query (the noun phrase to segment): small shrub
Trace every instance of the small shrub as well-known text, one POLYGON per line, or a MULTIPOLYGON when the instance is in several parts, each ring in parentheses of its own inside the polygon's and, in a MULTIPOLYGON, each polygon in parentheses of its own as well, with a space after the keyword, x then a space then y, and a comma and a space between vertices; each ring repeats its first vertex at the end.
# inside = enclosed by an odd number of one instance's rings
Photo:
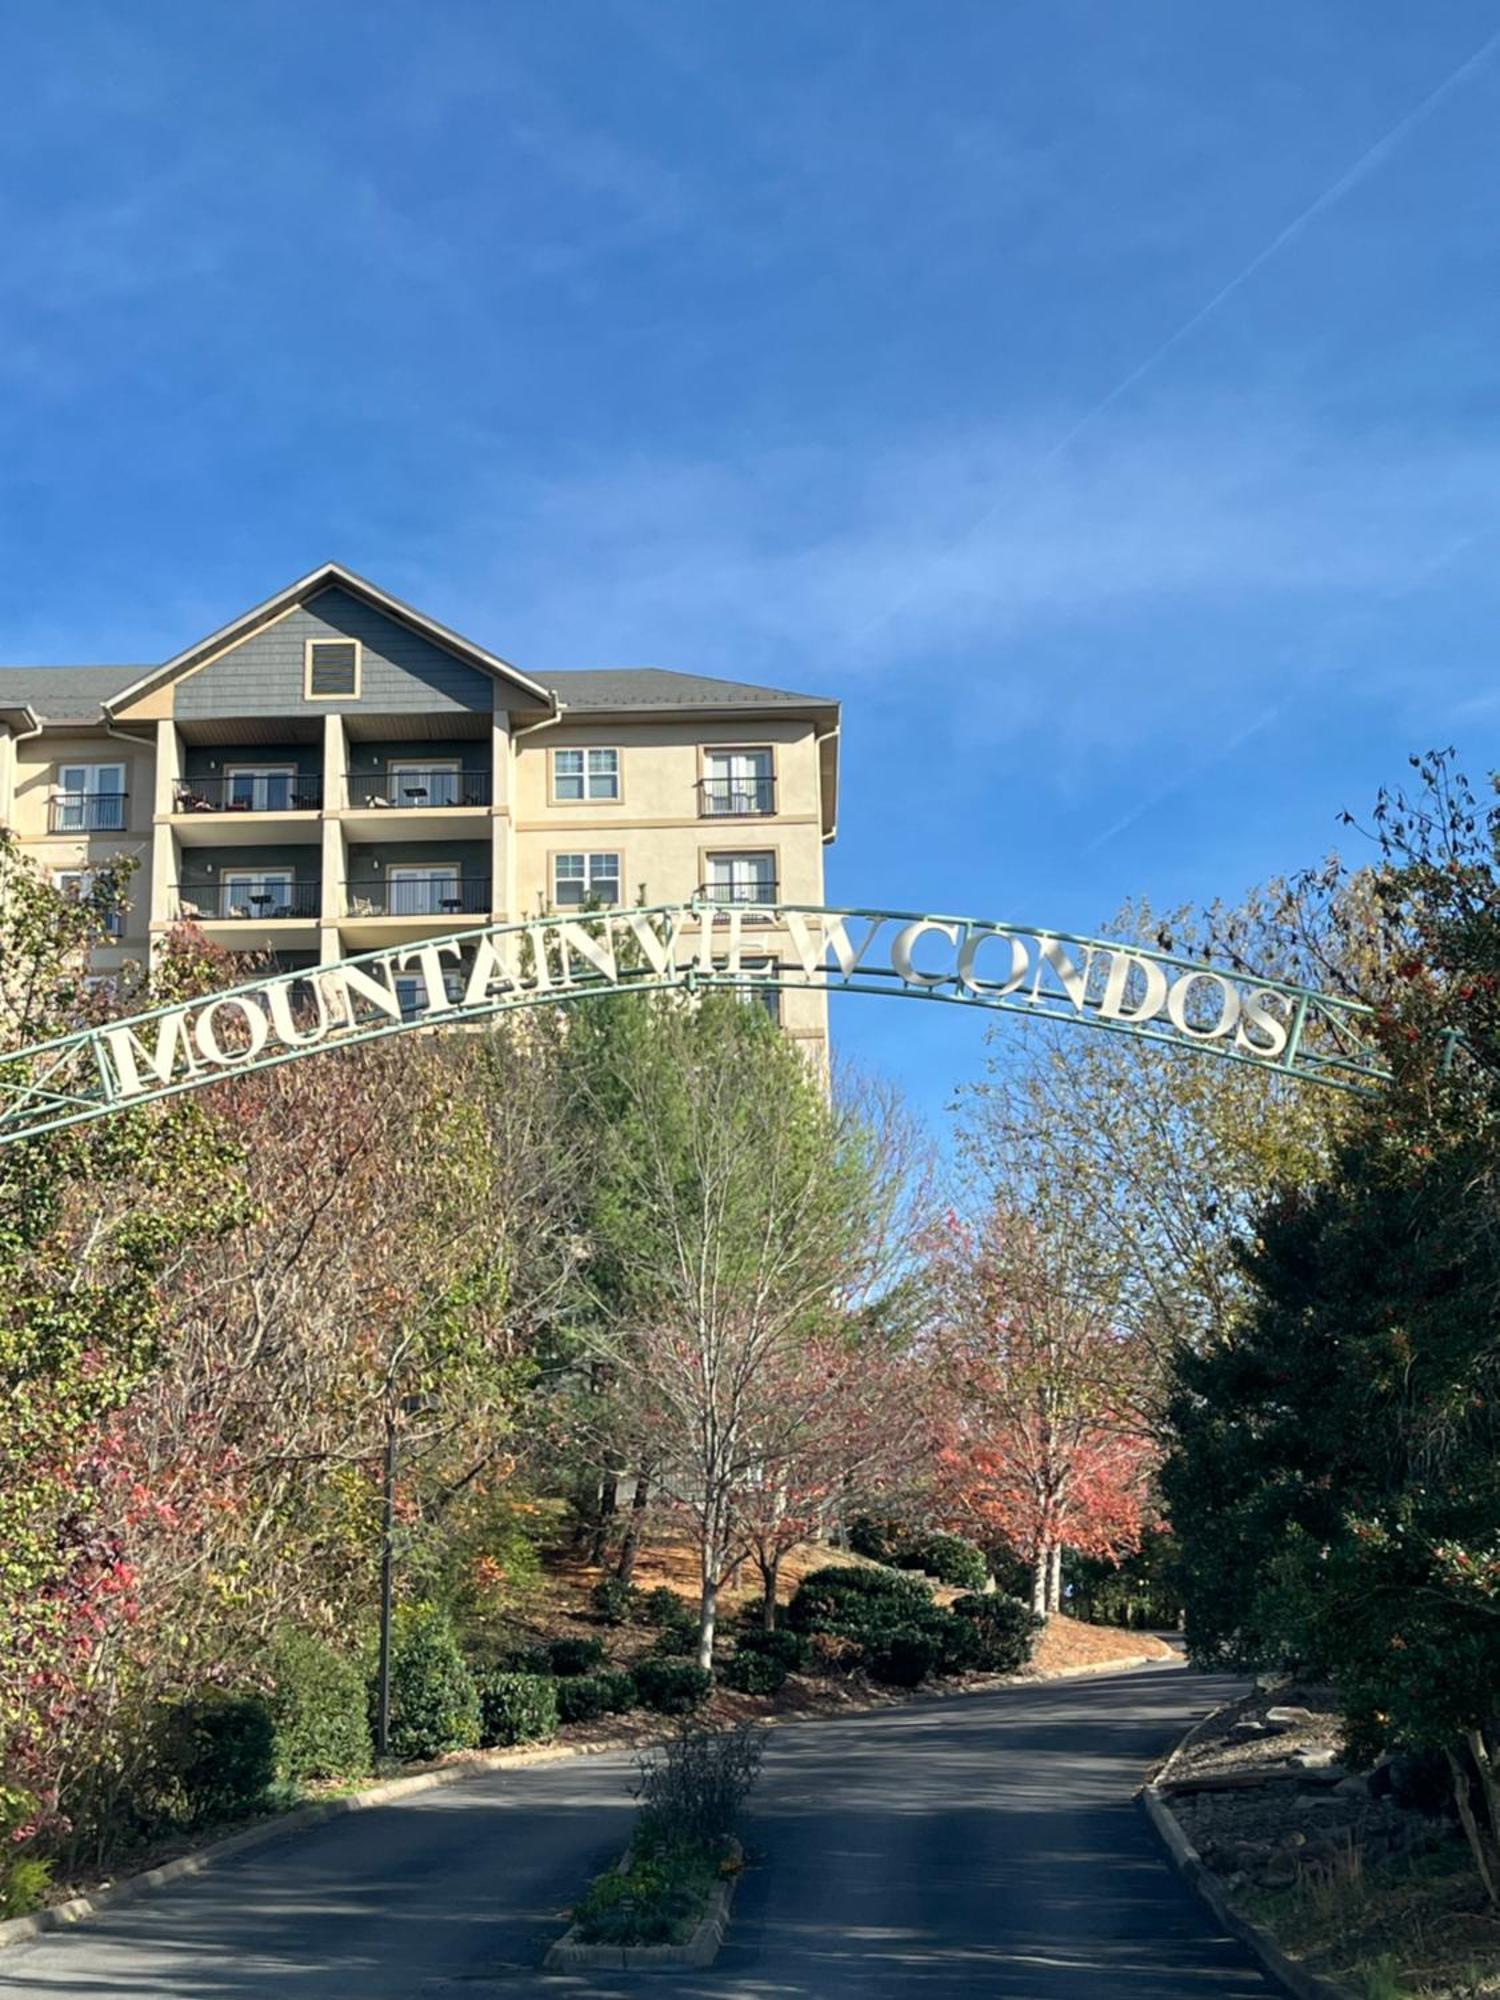
POLYGON ((988 1564, 982 1551, 962 1537, 949 1534, 932 1534, 915 1540, 902 1549, 895 1559, 902 1569, 920 1569, 945 1584, 973 1592, 983 1592, 989 1580, 988 1564))
POLYGON ((634 1673, 624 1670, 616 1670, 596 1676, 599 1685, 605 1690, 607 1713, 625 1713, 639 1705, 634 1673))
POLYGON ((712 1856, 722 1853, 758 1773, 764 1745, 763 1731, 743 1726, 728 1730, 684 1727, 672 1741, 639 1759, 640 1782, 635 1793, 642 1805, 637 1846, 646 1852, 681 1844, 712 1856))
POLYGON ((770 1695, 776 1693, 785 1682, 788 1670, 780 1660, 769 1653, 739 1650, 718 1669, 717 1678, 728 1687, 751 1695, 770 1695))
POLYGON ((810 1635, 808 1671, 817 1676, 835 1678, 848 1676, 858 1670, 864 1659, 864 1649, 858 1642, 840 1634, 820 1632, 810 1635))
POLYGON ((213 1692, 160 1705, 153 1726, 151 1788, 163 1817, 187 1830, 247 1812, 261 1805, 277 1769, 275 1731, 268 1704, 258 1695, 235 1695, 213 1692))
POLYGON ((49 1887, 52 1862, 21 1851, 21 1844, 36 1834, 38 1803, 31 1794, 0 1782, 0 1921, 29 1914, 43 1904, 49 1887))
POLYGON ((680 1846, 649 1852, 633 1851, 629 1871, 612 1869, 597 1877, 574 1908, 572 1917, 582 1937, 590 1943, 627 1947, 680 1942, 702 1914, 716 1879, 715 1858, 680 1846))
POLYGON ((653 1643, 653 1652, 656 1656, 670 1658, 694 1657, 698 1653, 699 1631, 696 1621, 665 1626, 658 1633, 653 1643))
POLYGON ((604 1646, 601 1640, 590 1638, 561 1638, 552 1641, 546 1650, 552 1674, 560 1678, 595 1674, 604 1663, 604 1646))
POLYGON ((658 1586, 640 1598, 640 1616, 643 1622, 656 1627, 667 1628, 685 1623, 697 1624, 697 1617, 691 1606, 678 1593, 666 1586, 658 1586))
MULTIPOLYGON (((425 1759, 477 1745, 481 1736, 481 1713, 473 1678, 465 1663, 448 1617, 432 1606, 414 1606, 403 1611, 396 1620, 391 1646, 389 1747, 394 1756, 403 1760, 425 1759)), ((372 1676, 370 1695, 371 1715, 378 1699, 378 1685, 372 1676)))
POLYGON ((950 1616, 972 1623, 978 1636, 978 1650, 972 1664, 981 1671, 1009 1673, 1026 1665, 1044 1621, 1023 1602, 1000 1593, 959 1597, 950 1608, 950 1616))
POLYGON ((633 1622, 642 1615, 642 1593, 631 1584, 614 1577, 607 1577, 594 1586, 590 1594, 590 1601, 594 1614, 606 1625, 617 1626, 633 1622))
POLYGON ((275 1729, 277 1770, 282 1779, 292 1780, 358 1776, 369 1772, 372 1756, 365 1678, 359 1666, 313 1634, 288 1629, 278 1636, 271 1661, 274 1689, 269 1703, 275 1729))
POLYGON ((594 1720, 610 1711, 607 1685, 602 1677, 578 1675, 558 1679, 555 1684, 556 1713, 559 1722, 564 1725, 594 1720))
POLYGON ((860 1515, 851 1523, 847 1537, 848 1547, 853 1552, 875 1562, 886 1563, 891 1562, 894 1543, 892 1523, 877 1520, 868 1515, 860 1515))
POLYGON ((811 1655, 811 1643, 808 1635, 785 1628, 768 1632, 760 1628, 742 1630, 737 1637, 737 1650, 739 1654, 753 1653, 763 1655, 779 1662, 787 1673, 807 1670, 811 1655))
POLYGON ((868 1670, 872 1678, 882 1683, 909 1688, 918 1685, 937 1665, 939 1657, 938 1645, 929 1633, 913 1628, 891 1632, 882 1645, 869 1657, 868 1670))
POLYGON ((686 1715, 703 1704, 711 1691, 713 1678, 710 1672, 689 1661, 665 1658, 646 1658, 635 1667, 634 1678, 640 1705, 656 1712, 671 1715, 686 1715))
POLYGON ((478 1692, 481 1712, 481 1740, 485 1747, 502 1747, 548 1739, 556 1733, 559 1717, 558 1693, 563 1684, 543 1676, 492 1670, 480 1677, 478 1692))
POLYGON ((791 1628, 804 1632, 831 1631, 861 1640, 912 1622, 933 1606, 930 1589, 916 1578, 894 1569, 830 1565, 805 1576, 787 1609, 791 1628))

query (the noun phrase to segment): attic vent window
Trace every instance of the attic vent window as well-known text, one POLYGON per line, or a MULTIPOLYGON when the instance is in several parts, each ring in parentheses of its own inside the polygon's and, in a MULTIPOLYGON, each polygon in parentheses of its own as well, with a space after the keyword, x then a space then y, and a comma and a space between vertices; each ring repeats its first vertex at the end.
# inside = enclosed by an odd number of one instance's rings
POLYGON ((307 641, 305 692, 309 699, 356 699, 360 691, 361 655, 360 642, 353 640, 307 641))

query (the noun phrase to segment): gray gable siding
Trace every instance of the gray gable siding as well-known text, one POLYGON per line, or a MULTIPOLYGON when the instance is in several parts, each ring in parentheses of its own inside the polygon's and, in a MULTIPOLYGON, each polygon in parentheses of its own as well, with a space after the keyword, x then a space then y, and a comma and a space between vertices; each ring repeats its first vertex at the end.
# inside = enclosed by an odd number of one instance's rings
POLYGON ((496 687, 492 678, 342 590, 332 587, 177 683, 174 707, 178 719, 194 719, 329 713, 490 712, 496 687), (304 694, 305 645, 309 639, 358 638, 363 652, 361 694, 357 700, 306 700, 304 694))

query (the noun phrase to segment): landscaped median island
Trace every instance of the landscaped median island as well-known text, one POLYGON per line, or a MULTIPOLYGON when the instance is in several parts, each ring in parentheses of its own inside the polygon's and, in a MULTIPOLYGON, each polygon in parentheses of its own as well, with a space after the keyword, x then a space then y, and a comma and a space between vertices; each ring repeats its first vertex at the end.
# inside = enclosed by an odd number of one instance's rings
POLYGON ((687 1725, 657 1752, 640 1758, 640 1811, 629 1849, 617 1866, 596 1878, 573 1911, 571 1928, 547 1954, 550 1968, 667 1964, 708 1965, 717 1953, 726 1926, 733 1886, 744 1860, 735 1829, 758 1770, 762 1751, 761 1733, 745 1726, 721 1731, 687 1725))
POLYGON ((1292 1978, 1309 1974, 1308 1992, 1346 1993, 1364 2000, 1466 2000, 1500 1994, 1496 1955, 1500 1936, 1455 1813, 1450 1775, 1442 1756, 1394 1756, 1362 1772, 1344 1762, 1342 1715, 1329 1688, 1279 1680, 1218 1711, 1189 1735, 1156 1777, 1155 1804, 1171 1815, 1202 1866, 1200 1886, 1231 1913, 1259 1928, 1292 1962, 1292 1978))

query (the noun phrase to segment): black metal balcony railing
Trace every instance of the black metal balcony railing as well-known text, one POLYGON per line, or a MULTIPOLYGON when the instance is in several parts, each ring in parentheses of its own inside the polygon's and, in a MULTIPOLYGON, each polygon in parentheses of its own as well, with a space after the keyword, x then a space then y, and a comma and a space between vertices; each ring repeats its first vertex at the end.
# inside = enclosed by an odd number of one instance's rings
POLYGON ((409 878, 399 876, 392 880, 383 875, 349 881, 346 886, 346 915, 350 917, 373 916, 408 917, 455 917, 467 915, 489 915, 491 904, 488 878, 409 878))
POLYGON ((123 831, 126 824, 126 805, 128 794, 124 792, 55 793, 49 803, 49 833, 123 831))
POLYGON ((322 777, 316 774, 266 772, 186 779, 174 786, 173 812, 177 813, 321 811, 323 794, 322 777))
POLYGON ((770 776, 748 777, 726 777, 699 779, 701 815, 705 817, 744 817, 767 816, 775 813, 775 780, 770 776))
POLYGON ((723 880, 711 881, 700 886, 698 894, 703 900, 720 905, 768 905, 778 902, 778 883, 775 877, 767 875, 751 879, 723 880))
POLYGON ((277 921, 317 919, 321 911, 321 883, 316 881, 287 881, 271 877, 262 879, 176 886, 173 891, 178 915, 182 921, 277 921))
POLYGON ((456 771, 450 768, 409 767, 393 773, 351 773, 349 780, 350 806, 361 809, 426 809, 450 807, 488 807, 491 802, 491 778, 488 772, 456 771))

